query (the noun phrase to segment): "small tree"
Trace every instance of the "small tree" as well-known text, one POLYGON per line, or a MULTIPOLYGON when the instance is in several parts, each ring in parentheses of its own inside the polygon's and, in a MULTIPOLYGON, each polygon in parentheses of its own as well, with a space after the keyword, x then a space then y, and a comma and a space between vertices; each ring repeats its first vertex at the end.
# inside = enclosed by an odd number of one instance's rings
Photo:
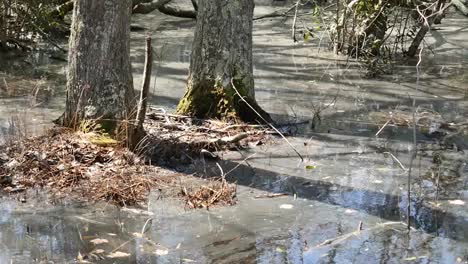
POLYGON ((199 2, 196 27, 194 39, 186 94, 180 102, 177 109, 179 113, 186 114, 201 118, 238 119, 248 122, 262 121, 257 113, 270 122, 270 116, 258 106, 255 99, 252 57, 252 32, 254 1, 250 0, 204 0, 199 2))
MULTIPOLYGON (((66 108, 62 120, 64 126, 75 127, 85 120, 92 120, 100 124, 102 128, 114 134, 124 120, 135 120, 136 106, 130 60, 130 23, 132 0, 75 0, 69 47, 69 60, 67 80, 67 89, 66 108)), ((133 131, 131 128, 126 131, 133 131)))

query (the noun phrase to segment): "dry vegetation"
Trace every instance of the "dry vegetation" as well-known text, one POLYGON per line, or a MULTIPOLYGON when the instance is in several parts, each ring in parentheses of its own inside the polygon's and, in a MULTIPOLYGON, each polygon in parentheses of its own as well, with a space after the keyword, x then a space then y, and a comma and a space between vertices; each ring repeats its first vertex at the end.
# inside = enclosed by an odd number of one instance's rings
POLYGON ((270 136, 273 132, 265 126, 261 125, 235 124, 230 124, 214 120, 204 120, 192 118, 187 116, 168 114, 162 109, 152 109, 151 113, 148 114, 145 123, 145 129, 148 133, 148 137, 140 147, 148 153, 152 153, 152 157, 161 157, 158 161, 164 164, 176 165, 182 163, 186 163, 198 158, 202 155, 209 157, 217 157, 213 152, 227 150, 236 150, 242 148, 264 144, 270 141, 270 136))
POLYGON ((99 200, 106 200, 115 202, 122 205, 131 205, 144 201, 150 189, 161 183, 170 181, 177 175, 145 165, 141 158, 123 148, 114 146, 114 142, 94 133, 76 133, 63 129, 53 129, 47 135, 25 139, 14 143, 2 150, 2 162, 0 178, 4 178, 3 182, 12 184, 6 191, 13 192, 35 187, 45 187, 56 196, 61 197, 72 195, 78 198, 94 201, 99 200))
POLYGON ((207 185, 203 185, 197 188, 189 189, 182 187, 180 194, 186 202, 186 206, 191 209, 200 208, 209 208, 216 204, 225 205, 234 205, 236 202, 236 186, 228 183, 223 177, 218 180, 210 181, 207 185))
POLYGON ((236 201, 236 184, 229 184, 223 177, 200 181, 190 187, 182 179, 192 176, 172 170, 152 165, 150 160, 185 166, 187 161, 200 157, 205 153, 209 153, 209 157, 213 157, 215 151, 244 147, 250 144, 258 145, 265 141, 265 128, 248 125, 235 125, 212 121, 193 120, 187 117, 153 113, 145 128, 150 132, 142 143, 140 156, 120 146, 118 142, 101 133, 88 131, 76 132, 62 128, 51 129, 46 135, 13 141, 0 149, 0 184, 5 192, 15 193, 34 188, 44 188, 56 198, 71 198, 88 201, 109 201, 123 206, 140 204, 145 202, 151 189, 164 189, 164 193, 182 198, 188 208, 207 208, 219 205, 233 205, 236 201))

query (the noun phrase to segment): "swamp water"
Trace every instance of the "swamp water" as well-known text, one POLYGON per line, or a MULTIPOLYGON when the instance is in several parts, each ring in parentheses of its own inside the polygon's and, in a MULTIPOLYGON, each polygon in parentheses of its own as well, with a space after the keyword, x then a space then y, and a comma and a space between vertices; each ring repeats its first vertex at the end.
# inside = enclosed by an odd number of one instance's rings
MULTIPOLYGON (((376 136, 383 122, 374 118, 375 114, 400 111, 408 108, 415 97, 422 112, 438 113, 446 122, 462 122, 468 120, 468 23, 466 18, 453 14, 448 16, 428 40, 435 53, 428 52, 422 62, 420 80, 417 86, 415 62, 398 67, 393 75, 374 80, 362 78, 362 70, 355 66, 348 66, 330 54, 314 40, 307 44, 293 44, 290 35, 291 21, 279 18, 254 23, 254 52, 257 101, 281 123, 307 121, 302 124, 282 127, 294 136, 288 138, 305 159, 304 163, 283 140, 240 152, 226 153, 220 165, 226 173, 236 167, 226 178, 238 183, 238 202, 237 206, 202 210, 185 210, 178 200, 160 198, 157 192, 152 194, 147 210, 120 210, 109 204, 86 205, 55 203, 42 194, 29 194, 24 204, 4 195, 0 204, 0 263, 71 263, 80 258, 99 263, 466 263, 468 259, 468 197, 467 138, 459 135, 444 143, 448 148, 441 148, 440 140, 422 131, 417 136, 422 150, 413 167, 411 213, 414 230, 408 235, 405 225, 407 174, 398 163, 408 169, 412 144, 412 129, 389 125, 376 136), (272 198, 261 198, 267 192, 286 193, 290 195, 272 198), (324 108, 320 123, 313 115, 324 108), (144 237, 138 236, 144 226, 147 231, 144 237), (441 162, 434 164, 436 154, 441 162)), ((7 93, 0 101, 0 127, 6 139, 18 132, 29 135, 42 133, 62 111, 64 99, 63 85, 64 63, 50 58, 47 54, 3 59, 1 71, 6 80, 35 78, 28 86, 36 85, 53 93, 7 93)), ((194 21, 167 17, 156 14, 134 17, 133 23, 146 29, 132 34, 132 56, 135 86, 140 87, 144 55, 144 40, 147 29, 153 33, 158 62, 154 68, 155 85, 152 89, 151 103, 172 111, 183 94, 188 68, 194 21)), ((258 1, 256 14, 272 12, 270 8, 258 1)), ((216 166, 206 166, 207 174, 220 174, 216 166)))

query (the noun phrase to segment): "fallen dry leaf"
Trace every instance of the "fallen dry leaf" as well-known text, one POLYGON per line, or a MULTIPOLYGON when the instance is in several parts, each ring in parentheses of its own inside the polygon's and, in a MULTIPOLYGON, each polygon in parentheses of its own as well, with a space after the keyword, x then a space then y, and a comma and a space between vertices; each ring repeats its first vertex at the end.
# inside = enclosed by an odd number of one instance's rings
POLYGON ((94 244, 95 245, 104 244, 110 242, 106 239, 97 238, 90 241, 90 242, 94 244))
POLYGON ((450 200, 449 203, 455 205, 464 205, 465 203, 464 201, 460 200, 450 200))
POLYGON ((132 233, 133 236, 137 238, 142 238, 143 236, 143 234, 141 233, 136 232, 132 233))
POLYGON ((289 204, 282 204, 281 206, 280 204, 280 209, 292 209, 293 207, 293 205, 289 204))
POLYGON ((155 254, 158 255, 163 256, 168 254, 169 252, 169 250, 167 249, 156 249, 155 254))
POLYGON ((97 254, 101 254, 105 252, 103 249, 94 249, 91 253, 97 254))
POLYGON ((122 258, 130 256, 130 254, 124 252, 116 251, 117 252, 113 252, 107 255, 108 258, 122 258))

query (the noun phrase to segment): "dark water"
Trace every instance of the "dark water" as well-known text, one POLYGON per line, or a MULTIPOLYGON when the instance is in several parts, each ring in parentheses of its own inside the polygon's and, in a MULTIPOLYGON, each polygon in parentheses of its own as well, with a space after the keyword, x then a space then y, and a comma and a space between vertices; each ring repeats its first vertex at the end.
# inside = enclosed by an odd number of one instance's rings
MULTIPOLYGON (((124 211, 107 204, 85 205, 54 205, 43 195, 28 194, 26 204, 4 195, 0 204, 0 263, 35 263, 39 262, 68 263, 81 259, 95 263, 466 263, 468 259, 468 178, 466 137, 461 136, 448 143, 423 131, 417 133, 420 151, 413 169, 411 212, 413 231, 409 234, 405 231, 407 174, 397 162, 408 168, 412 146, 412 131, 409 127, 389 125, 376 137, 384 122, 375 119, 375 113, 386 113, 409 108, 413 97, 422 111, 438 113, 444 122, 460 122, 468 120, 468 70, 466 19, 452 14, 426 42, 434 48, 435 54, 428 53, 421 65, 420 82, 416 85, 416 69, 413 61, 398 67, 393 74, 374 80, 363 78, 362 70, 354 64, 347 65, 316 42, 293 44, 290 38, 290 20, 274 19, 255 23, 254 40, 256 95, 259 103, 281 123, 307 122, 282 128, 295 136, 289 138, 292 145, 306 158, 302 162, 290 147, 279 138, 275 144, 259 146, 254 149, 225 154, 221 165, 225 171, 236 168, 227 178, 238 183, 239 204, 233 207, 191 211, 185 211, 178 200, 158 199, 155 192, 144 211, 124 211), (266 192, 285 192, 288 196, 262 199, 254 198, 266 192), (153 219, 143 238, 133 233, 139 233, 149 218, 153 219), (433 162, 436 154, 444 157, 438 166, 433 162), (321 112, 321 123, 314 117, 318 108, 321 112), (314 164, 314 170, 305 168, 314 164), (320 244, 332 238, 329 244, 320 244), (356 232, 361 224, 363 231, 356 232)), ((2 55, 1 75, 15 91, 4 91, 0 100, 0 127, 6 140, 17 135, 41 134, 63 110, 65 62, 54 59, 56 54, 41 53, 19 57, 13 54, 2 55), (41 86, 41 92, 36 96, 29 87, 41 86)), ((140 87, 146 31, 153 33, 157 59, 153 74, 155 85, 152 89, 151 104, 173 110, 183 94, 187 75, 194 21, 165 17, 159 14, 134 17, 134 24, 147 29, 132 34, 132 53, 135 87, 140 87)), ((256 12, 260 14, 270 12, 272 8, 258 2, 256 12)), ((207 170, 208 174, 220 174, 216 166, 207 170)))

